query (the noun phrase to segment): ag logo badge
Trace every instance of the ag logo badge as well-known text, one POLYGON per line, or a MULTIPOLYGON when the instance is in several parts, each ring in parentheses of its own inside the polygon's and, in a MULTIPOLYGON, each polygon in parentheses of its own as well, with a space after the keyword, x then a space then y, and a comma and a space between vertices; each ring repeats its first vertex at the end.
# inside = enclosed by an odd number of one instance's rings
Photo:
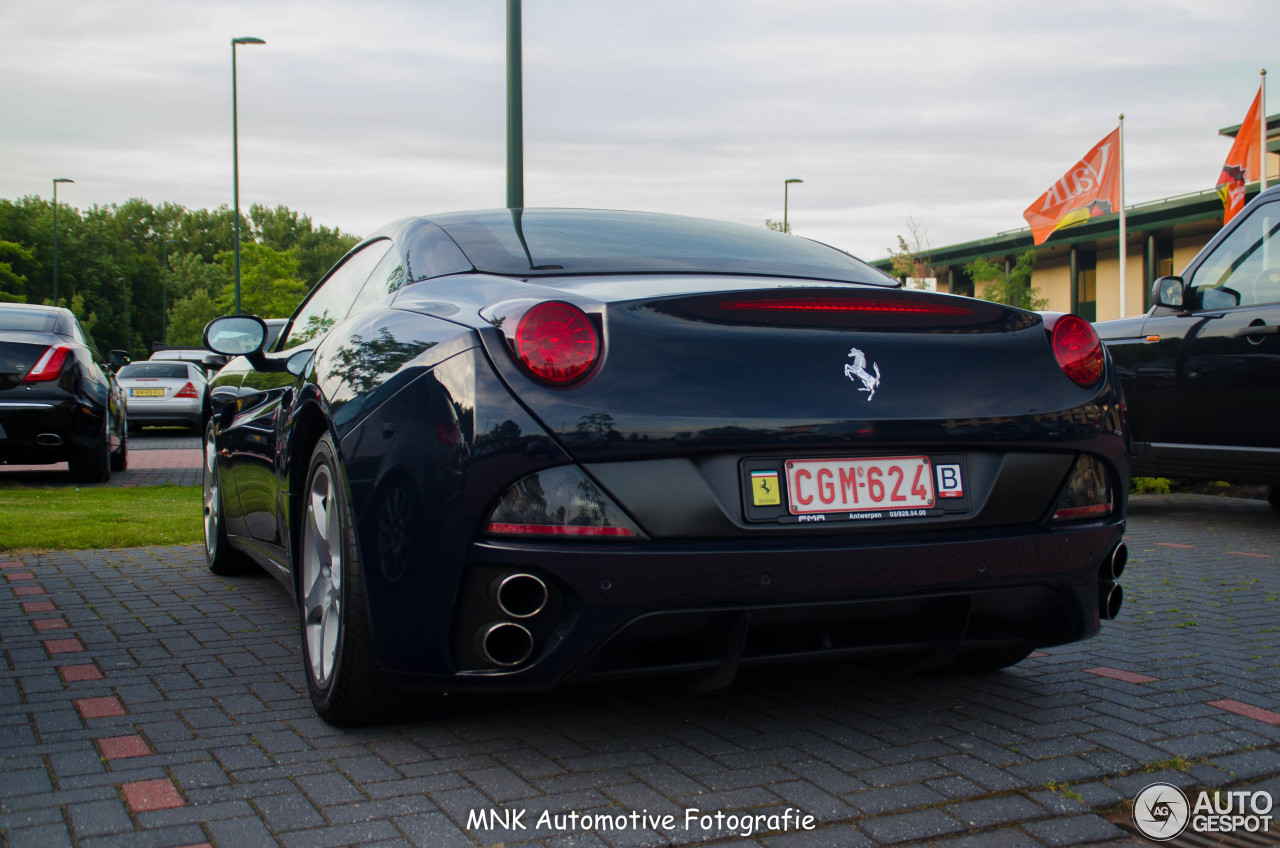
POLYGON ((857 391, 868 393, 867 402, 872 399, 881 381, 880 371, 876 362, 871 364, 875 372, 874 376, 866 370, 867 358, 862 351, 856 348, 852 348, 847 356, 854 361, 844 364, 844 373, 846 377, 855 382, 861 382, 862 386, 857 391))
POLYGON ((1136 797, 1132 812, 1134 823, 1143 835, 1155 841, 1167 841, 1180 835, 1187 827, 1190 817, 1190 805, 1185 795, 1179 788, 1167 783, 1155 783, 1144 788, 1136 797))

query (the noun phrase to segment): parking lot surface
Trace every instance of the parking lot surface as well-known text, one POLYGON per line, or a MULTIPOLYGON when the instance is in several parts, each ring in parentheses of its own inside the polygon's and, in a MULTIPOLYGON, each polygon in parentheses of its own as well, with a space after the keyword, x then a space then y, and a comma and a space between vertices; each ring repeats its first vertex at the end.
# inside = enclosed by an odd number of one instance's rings
POLYGON ((315 717, 305 693, 295 614, 283 587, 269 577, 220 578, 206 571, 200 547, 49 553, 0 562, 0 833, 14 846, 494 845, 615 846, 715 843, 777 846, 1142 844, 1106 818, 1156 780, 1186 787, 1261 786, 1280 798, 1280 515, 1260 501, 1176 495, 1136 497, 1131 507, 1125 610, 1092 641, 1048 650, 1005 672, 958 678, 883 675, 832 662, 748 671, 729 690, 699 695, 656 680, 566 688, 547 694, 454 698, 442 717, 359 731, 333 729, 315 717), (814 818, 814 827, 748 833, 701 820, 701 814, 778 814, 788 810, 814 818))

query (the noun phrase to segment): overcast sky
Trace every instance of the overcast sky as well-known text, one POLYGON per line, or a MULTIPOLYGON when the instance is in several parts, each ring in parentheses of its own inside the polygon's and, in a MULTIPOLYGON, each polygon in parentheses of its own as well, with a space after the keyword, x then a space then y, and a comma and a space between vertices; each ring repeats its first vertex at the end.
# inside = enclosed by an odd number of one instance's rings
MULTIPOLYGON (((912 216, 936 248, 1026 226, 1020 212, 1125 116, 1128 204, 1212 188, 1231 143, 1216 130, 1242 121, 1266 66, 1278 71, 1274 0, 1169 0, 1047 3, 1040 0, 768 0, 523 0, 525 197, 527 206, 576 206, 674 212, 759 225, 783 215, 783 180, 804 179, 789 192, 792 230, 870 259, 882 258, 912 216)), ((230 38, 256 35, 268 44, 238 48, 240 204, 283 205, 360 236, 404 215, 505 206, 505 1, 423 0, 346 2, 274 0, 0 0, 0 197, 50 196, 52 177, 74 178, 58 198, 80 209, 138 198, 198 208, 232 204, 230 38)))

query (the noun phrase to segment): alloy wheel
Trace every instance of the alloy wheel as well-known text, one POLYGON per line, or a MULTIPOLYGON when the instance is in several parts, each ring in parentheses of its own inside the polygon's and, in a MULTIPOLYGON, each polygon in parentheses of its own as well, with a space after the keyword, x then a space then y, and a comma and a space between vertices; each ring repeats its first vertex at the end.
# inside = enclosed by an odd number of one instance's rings
POLYGON ((314 471, 308 493, 302 555, 303 572, 302 577, 303 616, 310 671, 316 683, 322 687, 328 683, 335 666, 342 620, 343 529, 333 475, 326 464, 319 464, 314 471))

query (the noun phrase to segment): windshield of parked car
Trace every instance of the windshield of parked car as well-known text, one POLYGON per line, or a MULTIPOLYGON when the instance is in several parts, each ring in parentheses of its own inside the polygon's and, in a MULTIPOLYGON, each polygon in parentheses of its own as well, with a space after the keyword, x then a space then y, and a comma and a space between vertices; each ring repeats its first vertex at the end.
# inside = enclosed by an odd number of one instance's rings
POLYGON ((154 363, 153 362, 128 364, 118 371, 117 378, 174 378, 185 379, 189 377, 186 365, 182 364, 154 363))
POLYGON ((571 209, 523 209, 450 214, 431 218, 454 240, 477 270, 497 274, 527 276, 603 273, 717 273, 762 275, 898 286, 897 281, 844 252, 820 243, 765 228, 661 214, 571 209))
POLYGON ((7 308, 0 306, 0 330, 27 332, 52 332, 57 321, 57 313, 50 311, 25 309, 7 308))

